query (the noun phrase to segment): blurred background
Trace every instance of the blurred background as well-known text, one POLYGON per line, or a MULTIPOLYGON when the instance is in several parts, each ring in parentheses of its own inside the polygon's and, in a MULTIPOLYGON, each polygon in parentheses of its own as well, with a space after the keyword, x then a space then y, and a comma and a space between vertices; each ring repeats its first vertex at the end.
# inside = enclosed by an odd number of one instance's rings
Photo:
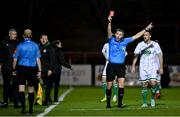
MULTIPOLYGON (((112 22, 113 31, 117 28, 121 28, 125 30, 125 37, 131 36, 135 34, 143 29, 152 21, 154 25, 152 32, 152 40, 158 40, 164 54, 164 61, 169 65, 174 65, 178 66, 180 63, 180 9, 180 0, 111 0, 52 0, 7 0, 5 1, 1 1, 0 8, 0 13, 1 17, 0 24, 0 38, 2 39, 6 37, 10 28, 15 28, 18 32, 18 36, 21 41, 22 37, 22 33, 25 28, 30 28, 33 32, 33 37, 34 41, 39 42, 40 34, 46 34, 49 36, 49 40, 52 41, 58 39, 62 41, 66 59, 70 61, 73 64, 90 64, 93 69, 95 65, 102 65, 106 62, 101 52, 102 46, 106 41, 106 37, 107 19, 110 10, 115 10, 115 15, 112 22)), ((127 65, 131 64, 134 50, 138 42, 142 40, 141 38, 140 40, 135 42, 128 45, 127 49, 128 55, 126 58, 126 63, 127 65)), ((94 79, 92 82, 94 83, 94 79)))
MULTIPOLYGON (((164 57, 164 61, 167 67, 165 73, 168 73, 164 76, 168 80, 170 75, 172 86, 180 86, 180 17, 179 13, 180 9, 180 0, 108 0, 7 0, 5 1, 1 1, 0 8, 0 38, 3 39, 8 36, 8 31, 11 27, 17 29, 19 40, 22 40, 22 34, 24 29, 29 28, 33 30, 33 40, 39 43, 39 39, 42 34, 48 35, 50 41, 60 39, 63 45, 66 60, 74 65, 74 71, 68 71, 67 69, 63 69, 62 74, 62 84, 85 85, 101 85, 101 80, 97 78, 102 72, 105 60, 101 52, 103 45, 107 39, 107 17, 112 9, 115 13, 112 22, 112 31, 114 32, 116 28, 121 28, 125 30, 125 37, 132 36, 146 27, 152 21, 154 26, 152 30, 152 40, 158 41, 163 51, 164 57)), ((133 85, 138 84, 138 73, 134 74, 131 74, 130 69, 130 65, 132 62, 133 52, 138 42, 143 40, 142 38, 126 46, 127 48, 128 56, 126 57, 127 71, 127 81, 128 85, 133 85)))

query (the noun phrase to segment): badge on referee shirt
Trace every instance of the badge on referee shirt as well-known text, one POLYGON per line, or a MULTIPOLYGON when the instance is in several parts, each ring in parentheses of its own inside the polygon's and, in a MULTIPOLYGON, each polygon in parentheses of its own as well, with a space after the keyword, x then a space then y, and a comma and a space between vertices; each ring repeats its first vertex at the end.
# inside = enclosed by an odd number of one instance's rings
POLYGON ((48 51, 45 49, 44 48, 43 53, 46 53, 48 51))

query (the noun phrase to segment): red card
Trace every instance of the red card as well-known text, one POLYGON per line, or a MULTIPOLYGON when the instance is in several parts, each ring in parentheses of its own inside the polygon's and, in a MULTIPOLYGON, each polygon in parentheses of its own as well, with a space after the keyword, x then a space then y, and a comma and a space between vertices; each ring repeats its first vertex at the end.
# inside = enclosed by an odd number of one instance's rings
POLYGON ((110 11, 109 17, 110 15, 111 17, 114 16, 114 11, 110 11))

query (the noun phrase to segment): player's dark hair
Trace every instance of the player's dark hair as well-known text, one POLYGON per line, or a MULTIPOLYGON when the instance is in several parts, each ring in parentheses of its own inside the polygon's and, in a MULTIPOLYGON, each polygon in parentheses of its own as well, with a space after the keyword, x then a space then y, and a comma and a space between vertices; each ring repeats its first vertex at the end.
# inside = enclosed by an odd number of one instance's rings
POLYGON ((13 28, 9 29, 9 32, 17 32, 17 30, 13 28))
POLYGON ((145 32, 148 32, 151 36, 152 31, 150 30, 145 30, 145 32))

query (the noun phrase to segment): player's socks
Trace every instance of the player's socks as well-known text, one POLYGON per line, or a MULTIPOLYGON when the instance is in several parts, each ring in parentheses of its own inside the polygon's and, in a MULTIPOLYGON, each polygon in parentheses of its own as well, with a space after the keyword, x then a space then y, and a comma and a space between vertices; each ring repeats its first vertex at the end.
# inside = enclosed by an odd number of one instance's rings
POLYGON ((156 86, 156 90, 155 99, 161 98, 160 97, 160 91, 161 87, 159 82, 156 86))
POLYGON ((113 85, 113 95, 116 95, 117 97, 118 93, 118 85, 119 84, 115 83, 113 85))
POLYGON ((155 102, 154 98, 155 100, 156 88, 158 86, 152 86, 151 91, 152 94, 151 99, 151 106, 154 107, 155 107, 155 102))
POLYGON ((155 95, 157 90, 157 86, 152 86, 151 90, 152 96, 151 98, 154 99, 155 97, 155 95))
POLYGON ((107 89, 106 92, 107 102, 107 106, 105 107, 110 108, 111 107, 110 103, 111 95, 111 89, 107 89))
POLYGON ((143 100, 143 104, 147 104, 147 88, 144 87, 141 92, 142 94, 143 100))
POLYGON ((104 96, 104 97, 99 101, 104 102, 107 100, 106 95, 107 83, 105 82, 104 81, 102 85, 104 96))
POLYGON ((113 86, 113 97, 112 101, 115 102, 117 101, 118 90, 118 86, 117 83, 114 83, 113 86))
POLYGON ((106 95, 107 83, 105 82, 104 81, 102 86, 104 95, 105 97, 106 95))
POLYGON ((124 88, 119 88, 118 95, 118 107, 122 107, 122 102, 124 94, 124 88))
POLYGON ((156 93, 160 93, 161 86, 159 81, 156 86, 156 93))
POLYGON ((151 107, 155 107, 155 99, 151 98, 151 107))

